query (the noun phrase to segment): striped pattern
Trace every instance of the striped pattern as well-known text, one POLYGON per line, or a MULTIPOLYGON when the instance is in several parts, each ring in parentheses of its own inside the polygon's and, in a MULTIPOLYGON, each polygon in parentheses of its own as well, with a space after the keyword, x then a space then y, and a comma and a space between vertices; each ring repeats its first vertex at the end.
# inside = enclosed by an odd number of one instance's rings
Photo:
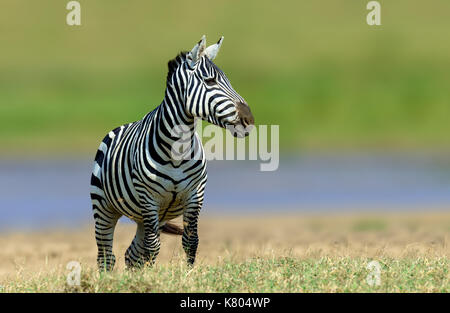
POLYGON ((161 104, 142 119, 119 127, 109 132, 102 141, 96 155, 91 180, 91 195, 95 225, 95 233, 98 249, 98 265, 101 270, 112 270, 116 259, 112 251, 114 228, 119 218, 124 215, 137 223, 136 235, 125 254, 125 262, 129 268, 153 263, 160 249, 160 232, 165 230, 173 233, 182 232, 182 243, 189 265, 194 263, 198 242, 197 226, 199 213, 202 206, 207 177, 205 157, 201 142, 195 131, 196 118, 200 118, 222 127, 241 123, 236 103, 246 103, 233 89, 226 76, 210 59, 207 54, 198 53, 201 47, 200 41, 191 52, 179 54, 176 58, 170 61, 165 96, 161 104), (172 155, 172 148, 182 135, 188 138, 189 146, 187 154, 192 157, 179 160, 172 155), (179 230, 167 222, 183 214, 183 229, 179 230), (186 131, 182 134, 173 134, 172 129, 178 125, 185 125, 186 131))

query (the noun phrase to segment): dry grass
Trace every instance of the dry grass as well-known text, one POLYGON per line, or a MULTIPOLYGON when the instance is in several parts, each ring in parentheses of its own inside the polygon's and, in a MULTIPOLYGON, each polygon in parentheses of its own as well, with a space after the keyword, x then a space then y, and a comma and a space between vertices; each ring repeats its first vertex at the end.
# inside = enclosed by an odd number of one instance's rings
POLYGON ((155 268, 140 275, 138 280, 124 270, 123 254, 133 238, 135 225, 122 223, 117 228, 114 248, 117 259, 115 274, 99 281, 95 277, 96 249, 92 227, 76 230, 60 230, 13 233, 0 235, 0 283, 6 291, 64 291, 65 276, 68 272, 65 267, 70 260, 79 261, 83 267, 85 280, 83 289, 77 291, 333 291, 367 291, 362 283, 367 274, 365 268, 369 260, 380 260, 388 276, 382 291, 449 291, 450 213, 399 215, 295 216, 250 218, 222 217, 201 217, 200 222, 200 244, 192 281, 176 276, 189 271, 183 267, 183 254, 180 237, 163 235, 161 251, 155 268), (223 276, 220 284, 208 282, 204 275, 213 272, 223 276), (155 275, 174 280, 171 284, 159 284, 155 281, 155 275), (268 285, 271 280, 268 275, 279 275, 279 281, 268 285), (243 274, 249 285, 238 283, 243 274), (355 276, 361 282, 354 285, 355 276), (410 273, 411 268, 417 268, 417 272, 410 273), (285 277, 289 274, 289 282, 287 286, 285 277), (277 273, 281 269, 288 272, 277 273))

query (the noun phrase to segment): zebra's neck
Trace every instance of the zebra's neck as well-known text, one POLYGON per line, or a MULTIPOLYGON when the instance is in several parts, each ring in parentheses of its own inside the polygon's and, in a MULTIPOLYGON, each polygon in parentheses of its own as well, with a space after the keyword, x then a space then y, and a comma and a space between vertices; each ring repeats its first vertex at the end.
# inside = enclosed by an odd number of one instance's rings
POLYGON ((193 156, 198 144, 195 139, 195 135, 196 123, 195 118, 187 114, 181 96, 177 96, 176 91, 168 86, 165 93, 165 97, 160 105, 145 118, 146 130, 145 147, 151 157, 161 163, 171 163, 177 165, 182 161, 177 154, 177 148, 182 144, 185 152, 193 156))

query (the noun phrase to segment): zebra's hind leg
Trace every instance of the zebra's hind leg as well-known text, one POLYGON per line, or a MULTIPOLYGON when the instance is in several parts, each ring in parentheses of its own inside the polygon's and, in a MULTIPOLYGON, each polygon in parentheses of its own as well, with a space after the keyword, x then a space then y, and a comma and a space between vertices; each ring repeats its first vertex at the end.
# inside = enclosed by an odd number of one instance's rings
POLYGON ((143 217, 143 222, 137 222, 138 225, 135 237, 132 243, 126 252, 125 259, 127 267, 140 267, 145 264, 152 265, 159 253, 160 247, 160 239, 159 222, 157 210, 156 209, 141 213, 143 217))
POLYGON ((97 263, 100 271, 110 271, 114 268, 115 262, 115 257, 112 250, 113 246, 113 240, 114 232, 117 222, 120 217, 120 215, 113 211, 105 207, 100 209, 95 203, 94 206, 95 234, 98 250, 97 263))
POLYGON ((141 222, 137 222, 137 227, 136 234, 131 244, 127 250, 125 254, 125 263, 128 268, 139 268, 143 266, 147 261, 150 261, 146 257, 145 249, 144 244, 145 233, 144 228, 144 224, 141 222))

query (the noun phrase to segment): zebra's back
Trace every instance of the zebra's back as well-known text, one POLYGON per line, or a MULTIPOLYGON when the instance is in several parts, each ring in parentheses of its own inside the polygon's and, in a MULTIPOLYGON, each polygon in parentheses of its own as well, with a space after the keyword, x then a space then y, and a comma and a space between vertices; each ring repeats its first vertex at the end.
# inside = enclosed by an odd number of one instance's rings
POLYGON ((92 200, 96 199, 102 202, 103 207, 112 208, 116 209, 118 214, 124 214, 117 209, 118 207, 117 202, 123 202, 123 198, 128 198, 129 194, 123 190, 123 182, 129 174, 127 174, 123 178, 122 172, 123 172, 122 168, 125 155, 119 153, 119 156, 113 156, 117 153, 117 148, 123 144, 123 140, 128 132, 129 129, 138 126, 140 121, 127 124, 118 127, 110 131, 103 139, 99 147, 95 157, 91 179, 91 198, 92 200), (116 178, 117 180, 119 188, 111 186, 110 182, 115 180, 116 178))

